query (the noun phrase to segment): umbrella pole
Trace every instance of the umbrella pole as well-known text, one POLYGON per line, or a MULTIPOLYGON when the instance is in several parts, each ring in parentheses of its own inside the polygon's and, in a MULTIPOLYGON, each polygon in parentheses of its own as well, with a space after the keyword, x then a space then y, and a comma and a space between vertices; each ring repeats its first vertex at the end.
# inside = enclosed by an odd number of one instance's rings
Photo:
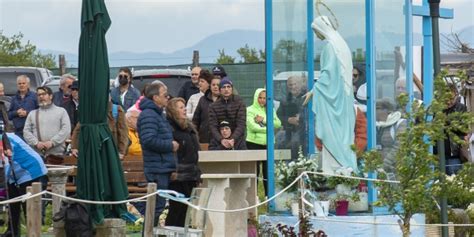
MULTIPOLYGON (((439 76, 440 70, 440 56, 439 33, 439 5, 441 0, 428 0, 430 8, 430 14, 432 22, 433 48, 433 62, 435 77, 439 76)), ((446 169, 445 149, 443 140, 438 140, 437 145, 439 160, 439 166, 441 174, 440 178, 443 183, 445 177, 446 169)), ((441 224, 448 224, 447 207, 447 198, 444 191, 440 199, 441 215, 441 224)), ((448 237, 448 226, 441 226, 442 233, 442 237, 448 237)))

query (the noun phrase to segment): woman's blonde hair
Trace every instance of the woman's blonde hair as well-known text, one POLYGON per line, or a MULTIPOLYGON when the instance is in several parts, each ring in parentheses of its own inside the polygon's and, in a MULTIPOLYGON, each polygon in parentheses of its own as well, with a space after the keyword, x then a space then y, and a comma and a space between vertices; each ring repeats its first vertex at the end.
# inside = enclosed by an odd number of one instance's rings
POLYGON ((189 122, 188 124, 187 118, 185 119, 178 118, 178 110, 177 106, 178 102, 182 102, 185 106, 186 104, 186 103, 184 99, 180 97, 176 97, 169 100, 166 107, 166 115, 167 117, 175 122, 183 129, 189 128, 188 127, 189 122))

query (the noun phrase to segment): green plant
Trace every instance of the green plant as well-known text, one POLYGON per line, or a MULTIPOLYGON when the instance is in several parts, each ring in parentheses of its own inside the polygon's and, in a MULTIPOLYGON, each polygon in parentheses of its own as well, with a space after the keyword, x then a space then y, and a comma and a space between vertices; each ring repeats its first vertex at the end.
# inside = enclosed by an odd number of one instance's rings
POLYGON ((285 224, 280 223, 276 225, 276 229, 281 236, 288 237, 320 237, 327 237, 327 236, 324 231, 320 230, 316 231, 312 229, 312 225, 309 219, 309 215, 303 215, 301 219, 300 217, 299 229, 297 232, 294 226, 289 226, 285 224))
POLYGON ((446 188, 445 186, 447 196, 448 204, 454 208, 458 208, 465 209, 474 201, 474 164, 464 164, 462 169, 455 175, 447 176, 446 179, 446 188))
POLYGON ((346 200, 347 201, 351 201, 355 202, 360 201, 360 198, 357 192, 355 192, 351 194, 337 194, 331 198, 330 197, 331 205, 335 206, 335 203, 338 201, 342 201, 346 200))
MULTIPOLYGON (((452 134, 460 131, 467 132, 470 124, 474 123, 474 118, 469 113, 452 113, 448 115, 444 113, 449 101, 451 101, 453 96, 443 79, 447 74, 446 70, 439 74, 434 83, 434 99, 428 107, 421 106, 417 103, 413 103, 410 110, 404 116, 408 122, 407 129, 397 135, 399 146, 395 156, 395 172, 400 184, 382 183, 375 183, 380 191, 378 199, 374 204, 386 206, 401 219, 400 227, 404 236, 409 236, 410 230, 410 219, 415 213, 426 212, 433 209, 435 200, 433 197, 441 197, 446 194, 446 187, 445 174, 439 172, 438 157, 430 152, 430 147, 435 145, 437 141, 446 139, 446 134, 452 134), (402 211, 396 208, 401 203, 402 211)), ((372 150, 364 154, 366 171, 378 171, 378 179, 387 179, 387 175, 382 171, 383 161, 379 151, 372 150)), ((399 98, 400 104, 403 109, 408 101, 408 97, 402 94, 399 98)))
MULTIPOLYGON (((281 161, 276 164, 276 173, 277 183, 280 187, 284 188, 291 184, 295 179, 299 176, 298 169, 302 169, 306 171, 315 172, 318 170, 318 164, 316 159, 305 157, 300 149, 299 153, 299 157, 295 160, 289 162, 281 161)), ((325 182, 326 178, 324 176, 316 175, 309 175, 309 177, 306 181, 310 188, 314 189, 320 187, 325 182)), ((297 189, 297 183, 288 189, 289 192, 295 192, 297 189)))
MULTIPOLYGON (((327 183, 329 188, 334 188, 339 184, 347 185, 351 188, 353 188, 357 186, 360 182, 359 180, 355 179, 348 178, 342 177, 332 176, 328 178, 327 179, 327 183)), ((335 174, 349 177, 353 177, 357 175, 353 172, 352 168, 347 168, 341 167, 335 171, 335 174)))

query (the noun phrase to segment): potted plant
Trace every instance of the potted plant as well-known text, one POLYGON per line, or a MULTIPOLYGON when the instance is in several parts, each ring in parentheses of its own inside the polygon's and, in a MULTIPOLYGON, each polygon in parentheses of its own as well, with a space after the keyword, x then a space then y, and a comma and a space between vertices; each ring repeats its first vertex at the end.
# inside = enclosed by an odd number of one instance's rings
MULTIPOLYGON (((350 195, 351 194, 351 190, 356 187, 359 183, 360 181, 356 179, 346 178, 344 177, 332 176, 327 179, 327 183, 330 188, 335 188, 337 193, 340 194, 350 195)), ((340 167, 335 172, 336 175, 340 175, 349 177, 353 177, 357 175, 353 172, 352 168, 340 167)))
POLYGON ((336 194, 332 199, 332 204, 335 210, 337 216, 343 216, 347 215, 349 207, 349 201, 359 201, 359 197, 357 193, 353 193, 352 195, 348 194, 336 194))

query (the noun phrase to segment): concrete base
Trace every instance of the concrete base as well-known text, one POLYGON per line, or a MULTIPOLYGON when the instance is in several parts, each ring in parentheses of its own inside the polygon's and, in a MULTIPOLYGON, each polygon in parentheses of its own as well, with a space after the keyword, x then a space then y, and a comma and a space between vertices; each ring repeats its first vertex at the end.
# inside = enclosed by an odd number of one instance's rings
MULTIPOLYGON (((96 230, 96 235, 94 236, 107 237, 126 237, 126 223, 124 220, 116 218, 112 219, 104 219, 104 221, 102 225, 95 226, 96 230)), ((53 222, 54 232, 54 236, 57 237, 66 237, 65 231, 64 228, 64 223, 65 222, 62 221, 58 222, 53 222)))
MULTIPOLYGON (((325 220, 321 217, 310 217, 310 221, 313 230, 322 230, 329 236, 345 237, 362 236, 402 236, 402 233, 398 225, 390 225, 376 224, 379 223, 397 223, 398 217, 394 215, 385 215, 375 216, 368 213, 364 214, 361 214, 349 216, 330 216, 325 220), (349 223, 338 222, 340 221, 348 221, 349 223)), ((289 226, 295 226, 297 232, 298 230, 298 217, 294 216, 273 216, 259 215, 259 224, 266 223, 275 226, 279 223, 283 223, 289 226)), ((425 237, 425 227, 421 226, 411 226, 411 237, 425 237)), ((425 224, 425 214, 416 214, 412 217, 411 224, 425 224)))
POLYGON ((55 237, 66 237, 65 231, 64 228, 64 221, 61 221, 57 222, 53 222, 53 232, 55 237))
POLYGON ((126 222, 121 219, 116 218, 112 219, 104 219, 104 221, 102 225, 97 225, 96 228, 96 236, 105 237, 125 237, 126 235, 126 222))

